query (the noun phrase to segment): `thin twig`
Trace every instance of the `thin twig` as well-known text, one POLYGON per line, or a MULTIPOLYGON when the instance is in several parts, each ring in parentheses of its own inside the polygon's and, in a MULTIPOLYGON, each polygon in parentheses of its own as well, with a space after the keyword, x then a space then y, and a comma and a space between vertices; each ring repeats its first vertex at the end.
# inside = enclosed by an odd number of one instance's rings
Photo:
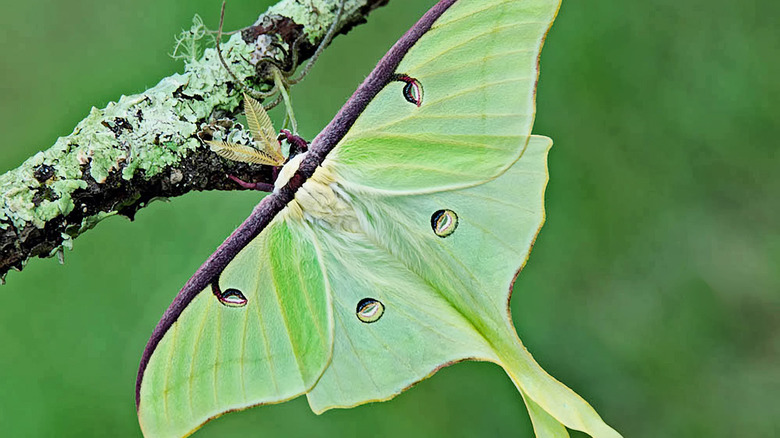
MULTIPOLYGON (((268 92, 262 92, 248 88, 243 82, 239 80, 230 68, 223 57, 220 45, 222 36, 226 1, 224 0, 223 1, 221 9, 220 18, 216 41, 216 50, 221 63, 225 69, 234 80, 238 88, 249 95, 258 100, 263 100, 271 96, 277 92, 276 85, 268 92)), ((276 100, 266 106, 264 104, 266 110, 272 109, 274 107, 282 100, 278 98, 276 100)))
POLYGON ((306 76, 324 50, 331 42, 339 26, 344 9, 346 0, 341 0, 337 14, 335 19, 313 56, 309 60, 297 77, 288 80, 288 84, 297 84, 306 76))

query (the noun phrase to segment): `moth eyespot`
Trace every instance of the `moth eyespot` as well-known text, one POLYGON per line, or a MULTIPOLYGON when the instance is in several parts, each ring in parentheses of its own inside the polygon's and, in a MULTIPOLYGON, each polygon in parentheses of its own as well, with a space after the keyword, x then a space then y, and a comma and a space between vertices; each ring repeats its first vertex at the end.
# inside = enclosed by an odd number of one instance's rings
POLYGON ((443 238, 447 237, 453 234, 457 228, 459 220, 457 215, 454 211, 446 209, 435 211, 431 217, 431 227, 436 235, 443 238))
POLYGON ((219 288, 218 284, 215 281, 212 285, 212 292, 219 301, 219 302, 227 307, 243 307, 247 305, 248 300, 240 290, 231 288, 222 292, 219 288))
POLYGON ((408 83, 404 86, 403 92, 405 99, 409 102, 414 104, 418 107, 420 107, 422 103, 423 95, 423 91, 422 86, 420 82, 416 80, 408 83))
POLYGON ((358 302, 356 312, 356 314, 359 320, 364 323, 373 323, 379 320, 383 316, 385 308, 382 302, 372 298, 364 298, 358 302))
POLYGON ((392 79, 396 81, 404 82, 403 93, 404 98, 409 102, 419 107, 422 105, 424 91, 420 81, 405 74, 395 74, 392 79))
POLYGON ((224 305, 228 307, 242 307, 246 305, 248 300, 246 298, 242 293, 242 292, 236 289, 227 289, 218 300, 224 305))

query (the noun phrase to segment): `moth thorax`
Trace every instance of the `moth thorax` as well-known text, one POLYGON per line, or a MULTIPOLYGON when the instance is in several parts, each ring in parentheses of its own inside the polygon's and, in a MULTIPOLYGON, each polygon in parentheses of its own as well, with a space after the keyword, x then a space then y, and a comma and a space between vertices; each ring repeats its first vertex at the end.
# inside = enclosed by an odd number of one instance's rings
POLYGON ((313 176, 306 181, 297 191, 293 203, 293 210, 300 214, 301 218, 317 226, 355 233, 361 231, 360 224, 352 204, 342 190, 339 189, 326 165, 317 168, 313 176))

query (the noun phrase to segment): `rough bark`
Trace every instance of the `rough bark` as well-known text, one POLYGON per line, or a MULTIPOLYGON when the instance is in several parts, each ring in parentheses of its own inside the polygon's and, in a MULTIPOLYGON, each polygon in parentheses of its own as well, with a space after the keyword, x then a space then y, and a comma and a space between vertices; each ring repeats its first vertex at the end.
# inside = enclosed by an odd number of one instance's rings
MULTIPOLYGON (((95 226, 102 219, 117 214, 132 218, 137 211, 155 199, 176 197, 192 191, 241 189, 225 175, 232 174, 246 181, 272 182, 272 168, 227 161, 214 154, 201 140, 227 137, 236 142, 251 142, 249 132, 233 122, 240 109, 241 94, 232 76, 223 69, 214 48, 209 48, 198 58, 193 57, 186 62, 185 71, 163 79, 155 86, 137 95, 124 96, 102 109, 93 108, 89 115, 77 125, 71 135, 59 138, 52 147, 33 156, 19 167, 0 176, 0 278, 4 280, 9 269, 21 270, 31 257, 50 257, 70 246, 72 239, 95 226)), ((238 80, 259 90, 268 90, 274 83, 262 59, 272 58, 285 69, 293 70, 312 55, 334 21, 340 0, 282 0, 260 16, 256 22, 222 44, 222 53, 238 80)), ((364 22, 367 15, 388 0, 346 0, 339 28, 341 34, 364 22)), ((193 32, 182 42, 192 48, 205 40, 196 41, 198 30, 193 27, 193 32)))

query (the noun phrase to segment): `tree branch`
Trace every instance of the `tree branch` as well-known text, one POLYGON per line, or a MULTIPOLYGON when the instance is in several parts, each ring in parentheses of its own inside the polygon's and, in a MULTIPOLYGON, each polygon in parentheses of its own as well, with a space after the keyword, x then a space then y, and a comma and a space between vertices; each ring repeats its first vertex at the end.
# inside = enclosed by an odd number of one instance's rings
MULTIPOLYGON (((202 36, 194 26, 193 31, 179 43, 188 46, 191 57, 186 64, 184 73, 164 78, 155 86, 137 95, 125 96, 101 109, 94 108, 69 136, 59 138, 51 148, 30 158, 19 167, 0 176, 0 280, 12 269, 21 270, 31 257, 50 257, 70 247, 72 239, 92 228, 104 218, 118 214, 132 218, 137 211, 155 199, 176 197, 192 191, 241 189, 226 176, 230 174, 247 181, 273 182, 272 168, 227 161, 214 154, 201 140, 228 138, 235 142, 251 141, 250 134, 235 124, 233 117, 240 109, 240 88, 221 65, 213 48, 206 49, 199 59, 195 55, 198 36, 202 36)), ((239 81, 261 90, 269 90, 274 83, 260 58, 273 58, 286 69, 293 70, 312 55, 334 21, 340 0, 283 0, 273 6, 254 23, 222 44, 223 55, 239 81)), ((367 15, 388 0, 347 0, 339 29, 342 34, 364 21, 367 15)))

